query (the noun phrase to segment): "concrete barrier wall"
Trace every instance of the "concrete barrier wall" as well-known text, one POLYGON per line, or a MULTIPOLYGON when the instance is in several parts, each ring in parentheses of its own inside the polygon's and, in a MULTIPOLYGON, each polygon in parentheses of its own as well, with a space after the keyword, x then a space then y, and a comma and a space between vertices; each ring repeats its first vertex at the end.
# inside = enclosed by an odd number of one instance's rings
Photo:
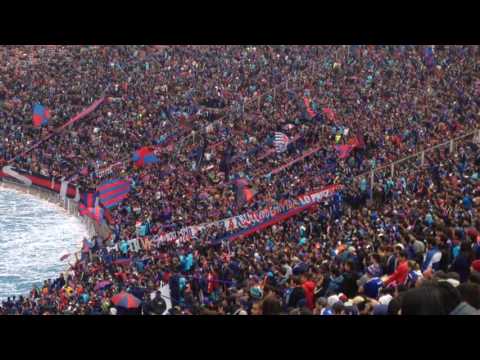
POLYGON ((76 216, 85 226, 90 237, 97 235, 102 235, 105 233, 105 229, 100 228, 96 222, 88 217, 80 216, 77 203, 70 199, 62 199, 58 193, 37 187, 34 185, 28 187, 22 184, 2 178, 0 182, 0 186, 8 189, 14 189, 34 196, 40 199, 47 201, 64 209, 71 215, 76 216))

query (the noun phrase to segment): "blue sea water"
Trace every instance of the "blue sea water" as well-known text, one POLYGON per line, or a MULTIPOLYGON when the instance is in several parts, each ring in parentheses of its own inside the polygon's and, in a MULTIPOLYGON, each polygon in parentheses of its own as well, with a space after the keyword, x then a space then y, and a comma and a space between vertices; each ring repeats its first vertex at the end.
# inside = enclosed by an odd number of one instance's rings
POLYGON ((69 214, 62 208, 28 194, 8 189, 0 188, 0 300, 4 300, 10 295, 27 295, 34 284, 42 284, 45 279, 58 277, 60 273, 66 271, 68 267, 68 261, 72 261, 73 257, 61 262, 60 257, 65 253, 73 253, 79 251, 83 237, 87 236, 87 230, 80 220, 69 214))

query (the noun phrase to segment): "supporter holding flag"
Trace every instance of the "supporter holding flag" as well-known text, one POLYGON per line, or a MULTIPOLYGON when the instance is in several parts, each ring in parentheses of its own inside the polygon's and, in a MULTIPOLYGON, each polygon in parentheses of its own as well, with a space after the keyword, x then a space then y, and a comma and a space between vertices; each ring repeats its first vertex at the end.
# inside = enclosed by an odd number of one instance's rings
POLYGON ((33 112, 33 123, 34 127, 38 128, 44 126, 46 126, 50 117, 50 113, 48 109, 42 105, 38 103, 34 105, 33 112))
POLYGON ((111 179, 104 182, 98 186, 97 191, 99 195, 100 201, 104 207, 109 208, 113 207, 118 204, 123 200, 128 197, 131 187, 130 181, 115 179, 111 179))
POLYGON ((146 165, 151 164, 158 163, 159 161, 158 157, 154 154, 153 149, 150 147, 142 147, 134 153, 132 159, 137 167, 142 167, 146 165))
POLYGON ((288 136, 280 132, 275 132, 274 145, 277 153, 281 153, 286 151, 288 146, 289 140, 288 136))

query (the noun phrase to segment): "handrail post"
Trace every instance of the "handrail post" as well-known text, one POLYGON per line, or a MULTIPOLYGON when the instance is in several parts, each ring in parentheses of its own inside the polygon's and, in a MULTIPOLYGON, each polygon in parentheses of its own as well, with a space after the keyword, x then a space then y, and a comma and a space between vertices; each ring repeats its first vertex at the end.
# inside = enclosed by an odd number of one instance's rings
POLYGON ((454 139, 450 140, 450 145, 449 149, 450 153, 453 153, 454 149, 454 140, 452 140, 454 139))
POLYGON ((392 163, 391 166, 391 176, 393 179, 394 175, 394 164, 396 163, 392 163))
POLYGON ((423 150, 421 153, 421 166, 424 166, 425 158, 425 153, 423 150))

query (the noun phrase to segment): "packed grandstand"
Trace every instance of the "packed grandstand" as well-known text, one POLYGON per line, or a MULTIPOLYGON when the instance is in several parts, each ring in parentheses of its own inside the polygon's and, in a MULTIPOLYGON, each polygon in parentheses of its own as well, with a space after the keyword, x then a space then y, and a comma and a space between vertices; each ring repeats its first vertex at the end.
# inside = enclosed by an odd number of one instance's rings
POLYGON ((31 293, 3 300, 0 314, 25 315, 71 314, 78 315, 164 314, 185 315, 418 315, 479 314, 480 306, 480 75, 480 46, 357 46, 217 46, 35 46, 0 46, 0 179, 51 192, 78 205, 79 215, 96 224, 96 235, 84 241, 78 253, 63 256, 67 271, 32 288, 31 293))

